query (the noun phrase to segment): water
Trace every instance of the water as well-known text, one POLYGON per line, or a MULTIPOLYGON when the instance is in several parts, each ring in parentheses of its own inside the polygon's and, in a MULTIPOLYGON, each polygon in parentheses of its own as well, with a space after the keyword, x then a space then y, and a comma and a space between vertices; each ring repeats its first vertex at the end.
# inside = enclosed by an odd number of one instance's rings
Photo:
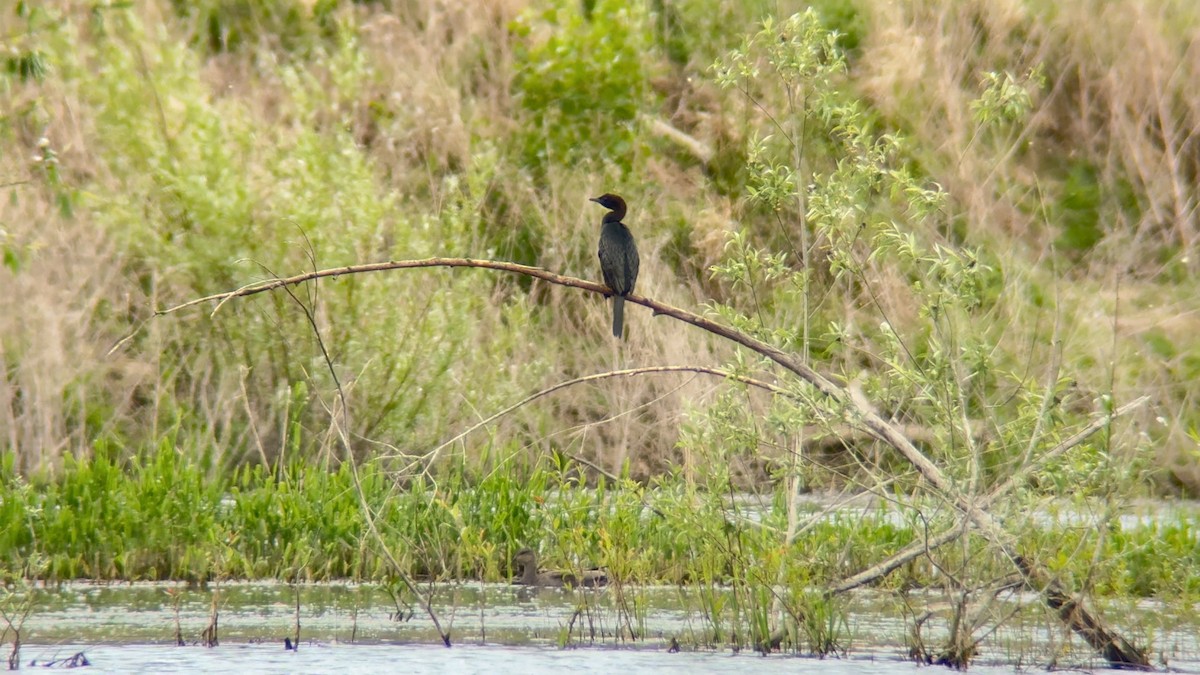
MULTIPOLYGON (((581 673, 805 673, 814 672, 832 675, 867 674, 893 675, 936 672, 898 659, 862 657, 824 660, 776 655, 769 656, 708 652, 679 652, 589 648, 564 650, 556 648, 464 645, 448 649, 432 645, 337 644, 301 647, 297 652, 284 651, 279 644, 232 644, 210 649, 141 644, 122 645, 90 645, 26 646, 21 653, 27 666, 31 657, 41 662, 52 657, 65 657, 83 649, 91 664, 86 673, 177 673, 181 672, 312 673, 404 672, 409 673, 472 673, 519 672, 523 675, 581 673)), ((972 666, 971 673, 1012 673, 1013 669, 1007 666, 972 666)))
MULTIPOLYGON (((922 631, 927 646, 936 650, 947 633, 948 614, 937 609, 943 597, 934 593, 907 595, 908 611, 895 595, 860 591, 847 600, 848 621, 841 635, 844 657, 819 659, 794 655, 760 656, 728 649, 728 638, 715 638, 697 590, 666 587, 628 588, 625 605, 612 588, 601 592, 519 588, 500 584, 439 585, 431 587, 440 622, 450 631, 453 648, 444 648, 429 616, 375 586, 340 584, 306 585, 229 583, 202 590, 167 584, 101 585, 77 584, 35 591, 33 610, 23 628, 22 666, 85 654, 91 665, 86 672, 351 672, 391 670, 410 672, 669 672, 762 672, 914 673, 919 667, 905 658, 912 621, 903 619, 933 607, 935 614, 922 631), (200 647, 202 635, 217 607, 219 647, 200 647), (295 633, 299 601, 300 650, 286 652, 282 641, 295 633), (667 653, 673 638, 683 645, 681 653, 667 653), (627 637, 630 625, 639 632, 637 641, 627 637), (177 631, 187 646, 174 646, 177 631)), ((1042 610, 1036 597, 1019 594, 991 609, 997 620, 982 623, 980 650, 971 672, 1012 672, 1014 667, 1042 668, 1056 658, 1059 667, 1104 665, 1042 610)), ((1182 608, 1173 616, 1160 604, 1143 601, 1105 611, 1108 620, 1122 622, 1121 631, 1140 642, 1152 641, 1154 660, 1164 659, 1172 669, 1200 673, 1200 651, 1193 609, 1182 608)), ((727 590, 713 590, 727 602, 727 590)))

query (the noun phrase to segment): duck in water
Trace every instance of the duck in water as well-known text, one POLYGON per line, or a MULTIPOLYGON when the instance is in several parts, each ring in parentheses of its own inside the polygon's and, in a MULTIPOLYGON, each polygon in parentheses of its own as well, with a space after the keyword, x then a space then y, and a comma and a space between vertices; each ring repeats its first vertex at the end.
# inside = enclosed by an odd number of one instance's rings
POLYGON ((523 548, 514 555, 513 564, 517 571, 517 576, 512 583, 516 585, 547 587, 577 587, 592 588, 604 586, 608 583, 607 573, 601 569, 586 570, 581 573, 551 571, 539 572, 536 554, 530 548, 523 548))

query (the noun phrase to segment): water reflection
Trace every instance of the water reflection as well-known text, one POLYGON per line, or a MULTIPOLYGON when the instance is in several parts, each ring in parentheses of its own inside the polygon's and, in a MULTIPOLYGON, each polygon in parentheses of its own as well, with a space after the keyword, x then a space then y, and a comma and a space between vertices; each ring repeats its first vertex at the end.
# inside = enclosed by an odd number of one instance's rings
MULTIPOLYGON (((431 620, 417 607, 402 604, 376 586, 346 584, 306 585, 228 583, 202 590, 162 584, 78 585, 39 590, 36 605, 23 630, 22 664, 66 657, 82 650, 93 665, 87 672, 201 670, 320 672, 375 669, 493 671, 499 667, 529 671, 700 670, 716 672, 737 669, 819 670, 830 672, 908 672, 915 667, 904 661, 913 605, 937 605, 941 595, 911 593, 902 601, 892 594, 861 592, 848 599, 847 658, 820 661, 792 656, 734 656, 726 636, 740 628, 725 616, 715 628, 700 592, 693 588, 624 588, 624 605, 615 591, 517 587, 499 584, 444 584, 430 587, 442 626, 449 630, 454 648, 431 647, 441 642, 431 620), (212 650, 199 647, 201 633, 210 623, 216 605, 220 646, 212 650), (299 650, 285 651, 284 638, 295 636, 299 619, 299 650), (674 639, 684 646, 681 654, 666 653, 674 639), (173 647, 177 630, 187 647, 173 647)), ((1087 649, 1047 616, 1035 596, 1015 596, 1011 602, 1014 611, 981 643, 978 663, 1041 666, 1057 656, 1059 665, 1102 666, 1087 649)), ((1200 672, 1200 652, 1193 615, 1169 621, 1160 605, 1145 602, 1109 610, 1108 615, 1130 627, 1139 641, 1152 641, 1154 654, 1164 654, 1172 667, 1200 672)), ((924 625, 922 636, 928 646, 938 647, 948 632, 940 616, 924 625)), ((704 593, 727 596, 728 591, 717 587, 704 593)))

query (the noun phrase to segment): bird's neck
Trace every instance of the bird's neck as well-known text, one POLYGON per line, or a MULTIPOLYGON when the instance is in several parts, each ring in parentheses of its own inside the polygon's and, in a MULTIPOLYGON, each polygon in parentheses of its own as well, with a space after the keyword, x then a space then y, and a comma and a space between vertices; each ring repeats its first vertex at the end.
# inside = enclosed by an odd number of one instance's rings
POLYGON ((603 224, 616 223, 621 223, 622 220, 625 214, 624 210, 619 211, 610 211, 603 216, 602 222, 603 224))
POLYGON ((537 563, 531 563, 524 566, 522 572, 522 582, 526 585, 536 585, 538 578, 537 563))

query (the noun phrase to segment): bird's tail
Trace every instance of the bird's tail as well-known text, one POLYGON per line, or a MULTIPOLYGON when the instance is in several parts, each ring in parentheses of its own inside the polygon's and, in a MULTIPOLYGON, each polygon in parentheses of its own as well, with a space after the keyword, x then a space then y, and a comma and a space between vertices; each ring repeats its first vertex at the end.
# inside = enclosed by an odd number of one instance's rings
POLYGON ((619 295, 615 295, 613 305, 613 335, 618 338, 621 338, 623 333, 623 322, 624 304, 625 298, 619 295))

